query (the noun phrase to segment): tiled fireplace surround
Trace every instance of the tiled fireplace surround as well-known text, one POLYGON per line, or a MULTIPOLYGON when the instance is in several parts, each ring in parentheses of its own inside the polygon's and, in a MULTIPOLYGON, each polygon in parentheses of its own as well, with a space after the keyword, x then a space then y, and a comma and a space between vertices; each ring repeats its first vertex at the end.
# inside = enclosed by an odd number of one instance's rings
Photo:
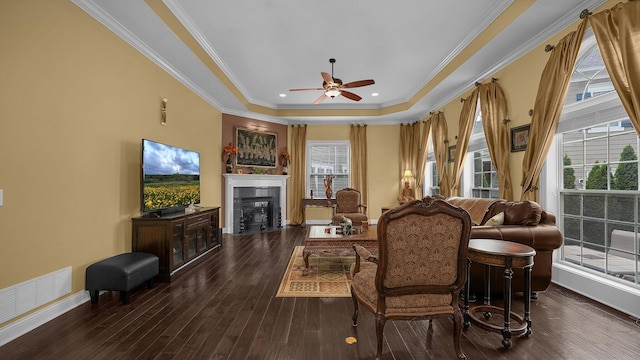
POLYGON ((280 210, 281 222, 283 226, 287 223, 286 198, 287 191, 286 186, 288 175, 268 175, 246 174, 223 174, 225 181, 225 203, 224 207, 225 223, 223 230, 224 233, 234 234, 234 225, 235 217, 240 216, 240 209, 234 209, 234 194, 242 193, 235 188, 279 188, 279 205, 280 209, 275 209, 273 223, 276 227, 278 223, 278 210, 280 210))

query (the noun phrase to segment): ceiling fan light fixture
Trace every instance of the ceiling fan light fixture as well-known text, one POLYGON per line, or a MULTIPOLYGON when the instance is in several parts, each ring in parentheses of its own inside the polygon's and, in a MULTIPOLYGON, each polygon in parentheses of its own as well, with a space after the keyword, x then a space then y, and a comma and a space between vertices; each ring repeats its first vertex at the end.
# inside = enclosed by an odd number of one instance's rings
POLYGON ((306 88, 290 89, 290 91, 315 90, 323 90, 323 94, 314 102, 314 106, 318 104, 328 97, 333 99, 337 96, 343 96, 348 99, 354 101, 359 101, 363 98, 352 92, 342 89, 348 89, 366 86, 376 84, 373 79, 355 81, 344 84, 342 80, 333 76, 333 66, 336 60, 332 58, 329 60, 332 66, 331 73, 321 72, 321 76, 323 80, 322 88, 306 88))
POLYGON ((329 97, 334 98, 339 95, 341 94, 340 90, 336 88, 330 88, 325 91, 325 95, 329 97))

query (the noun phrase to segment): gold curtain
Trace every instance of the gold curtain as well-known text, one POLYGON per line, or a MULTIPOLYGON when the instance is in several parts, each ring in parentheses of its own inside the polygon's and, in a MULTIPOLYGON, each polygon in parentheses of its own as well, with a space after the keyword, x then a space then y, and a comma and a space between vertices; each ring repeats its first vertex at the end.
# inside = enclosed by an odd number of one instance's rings
POLYGON ((582 21, 576 31, 572 32, 559 41, 554 48, 542 74, 535 102, 529 135, 529 143, 525 152, 522 166, 523 176, 521 184, 522 188, 521 200, 537 200, 537 193, 540 173, 555 135, 560 115, 562 111, 569 82, 571 78, 584 33, 586 21, 582 21))
POLYGON ((426 121, 432 130, 434 153, 436 160, 436 164, 440 181, 440 194, 444 196, 451 196, 451 192, 449 184, 449 178, 447 170, 448 152, 448 129, 444 113, 439 112, 431 115, 426 121))
POLYGON ((291 146, 291 162, 290 166, 291 172, 290 182, 291 189, 290 193, 291 215, 290 223, 297 225, 302 224, 302 208, 301 201, 306 195, 306 135, 306 125, 292 125, 291 146))
POLYGON ((513 194, 509 163, 510 147, 510 138, 509 129, 503 120, 508 119, 508 112, 506 99, 500 85, 493 80, 490 84, 480 84, 479 91, 480 107, 485 138, 492 161, 498 175, 499 185, 499 197, 509 201, 513 200, 513 194))
POLYGON ((451 196, 461 196, 460 187, 461 176, 464 168, 464 164, 473 127, 476 113, 478 94, 478 90, 477 88, 472 91, 470 96, 465 100, 460 114, 458 138, 456 143, 454 163, 453 166, 451 182, 451 196))
POLYGON ((589 23, 593 30, 603 61, 621 101, 636 130, 640 135, 640 1, 631 1, 626 3, 619 3, 612 8, 589 17, 589 23))
MULTIPOLYGON (((420 138, 417 160, 415 177, 416 181, 415 191, 417 200, 424 198, 423 189, 425 181, 425 176, 426 164, 428 156, 428 150, 429 140, 431 128, 431 121, 422 121, 422 132, 420 138)), ((414 124, 416 128, 416 133, 420 128, 420 123, 414 124)))
POLYGON ((402 177, 405 170, 410 170, 414 176, 414 178, 417 178, 417 164, 420 134, 419 130, 421 123, 417 122, 413 124, 401 124, 400 133, 400 176, 402 177))
POLYGON ((351 187, 360 191, 363 205, 368 205, 368 182, 367 175, 368 171, 367 160, 367 140, 366 125, 351 125, 350 130, 350 165, 351 163, 350 177, 351 187))

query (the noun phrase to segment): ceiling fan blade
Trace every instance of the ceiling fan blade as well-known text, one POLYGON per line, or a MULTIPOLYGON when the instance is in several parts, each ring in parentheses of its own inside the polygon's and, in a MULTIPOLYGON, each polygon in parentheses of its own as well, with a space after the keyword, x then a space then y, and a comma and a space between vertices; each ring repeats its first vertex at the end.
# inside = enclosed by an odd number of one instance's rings
POLYGON ((323 101, 327 96, 323 93, 314 103, 314 105, 316 105, 323 101))
POLYGON ((295 89, 289 89, 289 91, 298 91, 315 90, 326 90, 323 88, 297 88, 295 89))
POLYGON ((342 90, 340 94, 354 101, 360 101, 362 98, 356 94, 353 93, 348 91, 342 90))
POLYGON ((367 80, 363 80, 351 82, 348 83, 343 85, 342 87, 345 88, 352 88, 366 86, 375 84, 375 81, 371 79, 367 80))
POLYGON ((323 79, 327 84, 332 83, 334 83, 334 81, 333 77, 329 74, 325 72, 321 72, 321 75, 323 79))

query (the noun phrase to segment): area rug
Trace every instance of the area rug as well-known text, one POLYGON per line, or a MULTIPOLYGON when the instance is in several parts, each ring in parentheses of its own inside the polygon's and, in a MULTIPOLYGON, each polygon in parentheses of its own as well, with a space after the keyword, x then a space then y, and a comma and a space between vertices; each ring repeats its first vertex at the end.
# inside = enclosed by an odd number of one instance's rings
POLYGON ((350 288, 350 279, 349 269, 351 265, 355 260, 355 256, 338 257, 340 256, 320 256, 310 255, 309 260, 310 268, 308 276, 301 276, 305 266, 302 255, 304 246, 296 246, 284 274, 276 296, 277 297, 351 297, 350 288))

